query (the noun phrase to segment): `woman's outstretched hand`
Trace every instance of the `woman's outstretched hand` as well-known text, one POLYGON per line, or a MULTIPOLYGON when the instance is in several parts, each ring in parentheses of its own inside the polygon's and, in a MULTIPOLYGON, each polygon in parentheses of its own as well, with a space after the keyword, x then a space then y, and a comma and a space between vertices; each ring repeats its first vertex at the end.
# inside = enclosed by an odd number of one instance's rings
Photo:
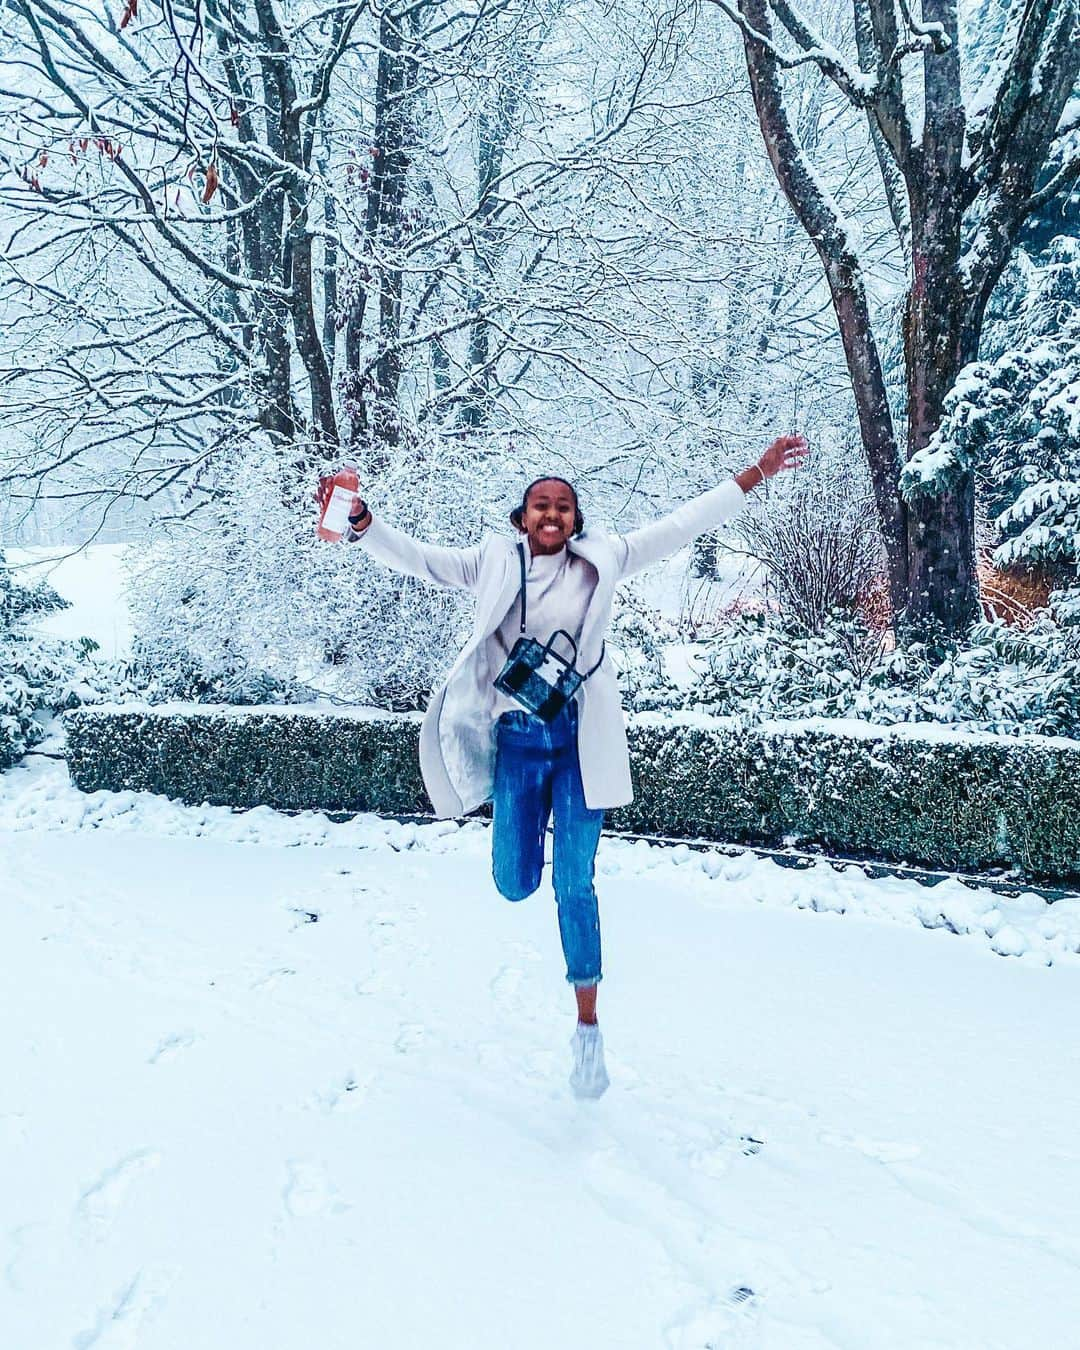
POLYGON ((809 451, 807 440, 801 434, 790 434, 778 437, 770 444, 756 464, 736 475, 735 480, 745 494, 782 471, 796 468, 802 463, 809 451))
MULTIPOLYGON (((353 535, 362 534, 371 522, 372 517, 363 500, 357 493, 352 493, 347 512, 349 526, 353 530, 353 535)), ((329 499, 339 485, 336 476, 328 475, 319 478, 314 494, 321 516, 329 499)), ((325 538, 335 538, 337 534, 321 534, 325 538)), ((340 537, 347 537, 347 531, 340 537)), ((345 530, 344 523, 341 530, 345 530)))

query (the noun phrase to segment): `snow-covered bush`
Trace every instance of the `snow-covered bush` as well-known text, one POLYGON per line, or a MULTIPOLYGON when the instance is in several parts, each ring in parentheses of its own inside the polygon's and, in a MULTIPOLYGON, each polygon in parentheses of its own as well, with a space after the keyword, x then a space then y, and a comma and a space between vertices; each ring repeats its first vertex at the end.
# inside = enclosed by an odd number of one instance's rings
MULTIPOLYGON (((243 459, 204 483, 210 498, 183 519, 165 525, 151 546, 131 563, 132 598, 140 671, 153 677, 153 697, 186 697, 244 703, 310 699, 314 691, 351 702, 400 709, 421 707, 467 635, 472 599, 461 592, 440 590, 389 571, 356 546, 331 544, 316 539, 315 473, 296 466, 269 445, 255 441, 243 459)), ((375 513, 419 539, 451 545, 477 543, 485 525, 496 525, 496 510, 487 505, 503 496, 508 512, 520 480, 520 468, 492 452, 489 469, 478 475, 483 455, 459 441, 434 439, 419 447, 401 447, 393 462, 367 474, 360 464, 361 491, 375 513)))
POLYGON ((853 715, 853 693, 865 683, 881 650, 881 639, 862 628, 856 621, 842 614, 832 614, 820 632, 811 632, 796 621, 772 612, 742 614, 716 637, 700 645, 706 659, 700 678, 686 694, 686 706, 723 714, 740 714, 766 717, 841 716, 853 715))
POLYGON ((883 724, 917 721, 936 721, 1003 733, 1080 735, 1080 608, 1068 592, 1055 594, 1050 612, 1023 633, 1000 622, 979 624, 965 640, 932 647, 917 642, 888 651, 884 639, 845 614, 833 615, 821 632, 813 633, 775 614, 742 617, 703 647, 704 667, 700 679, 685 695, 684 706, 721 714, 761 718, 856 717, 883 724))
MULTIPOLYGON (((635 801, 608 816, 609 827, 650 834, 779 845, 792 840, 840 852, 954 868, 1010 867, 1035 877, 1070 878, 1080 872, 1080 746, 1038 738, 1010 739, 918 727, 878 728, 838 723, 751 723, 684 713, 633 717, 628 728, 635 801)), ((140 710, 79 709, 65 715, 71 775, 79 788, 152 791, 196 803, 341 811, 372 810, 401 814, 430 810, 418 772, 418 716, 193 707, 140 710)))
POLYGON ((606 641, 614 651, 619 686, 625 705, 640 709, 670 706, 678 700, 678 689, 666 672, 664 658, 665 649, 677 640, 678 632, 676 625, 642 600, 631 585, 616 590, 614 610, 606 641))

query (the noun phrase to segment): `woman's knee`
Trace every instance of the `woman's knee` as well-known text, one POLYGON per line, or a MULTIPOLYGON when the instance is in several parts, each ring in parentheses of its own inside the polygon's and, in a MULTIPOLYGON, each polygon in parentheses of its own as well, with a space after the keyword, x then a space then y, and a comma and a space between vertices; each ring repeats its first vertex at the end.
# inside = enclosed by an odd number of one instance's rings
POLYGON ((503 897, 514 902, 526 899, 538 889, 540 882, 540 873, 525 875, 519 871, 510 871, 495 867, 493 873, 496 888, 503 897))

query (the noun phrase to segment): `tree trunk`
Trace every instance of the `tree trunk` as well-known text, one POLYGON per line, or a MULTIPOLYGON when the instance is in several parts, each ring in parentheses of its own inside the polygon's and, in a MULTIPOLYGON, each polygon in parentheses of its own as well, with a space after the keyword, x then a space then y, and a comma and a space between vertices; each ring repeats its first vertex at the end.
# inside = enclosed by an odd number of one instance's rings
MULTIPOLYGON (((950 488, 935 495, 920 494, 908 504, 907 529, 908 598, 903 614, 903 627, 920 636, 961 634, 980 616, 975 545, 975 477, 968 473, 950 488)), ((942 263, 940 233, 929 250, 917 241, 914 252, 914 275, 905 315, 904 332, 908 395, 908 459, 927 445, 940 425, 945 398, 964 365, 977 357, 979 325, 969 319, 969 300, 961 289, 954 260, 942 263)))
POLYGON ((364 233, 366 252, 391 261, 379 265, 375 275, 360 275, 347 319, 345 334, 345 383, 352 410, 351 437, 355 441, 372 434, 380 455, 400 441, 401 427, 398 402, 402 360, 399 348, 403 271, 394 260, 403 233, 411 125, 409 92, 416 80, 416 59, 403 41, 402 20, 384 13, 380 23, 380 48, 376 76, 374 134, 364 233), (378 351, 371 382, 362 368, 362 345, 369 287, 377 288, 378 351))
MULTIPOLYGON (((753 97, 766 149, 779 183, 791 207, 815 245, 827 277, 849 371, 887 559, 891 600, 896 614, 906 606, 908 590, 905 508, 899 493, 900 456, 879 353, 872 326, 862 271, 842 213, 815 173, 792 126, 782 91, 779 66, 771 52, 754 38, 744 36, 744 48, 753 97)), ((755 33, 772 33, 767 0, 739 0, 739 8, 755 33)))

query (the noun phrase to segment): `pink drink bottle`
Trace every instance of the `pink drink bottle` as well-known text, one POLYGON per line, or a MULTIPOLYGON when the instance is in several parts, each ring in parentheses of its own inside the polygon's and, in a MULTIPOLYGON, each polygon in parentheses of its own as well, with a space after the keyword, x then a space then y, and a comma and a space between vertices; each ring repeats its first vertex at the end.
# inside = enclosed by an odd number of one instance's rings
POLYGON ((318 538, 334 542, 339 541, 344 534, 353 500, 359 493, 358 475, 354 468, 344 467, 331 477, 320 480, 322 508, 317 531, 318 538))

